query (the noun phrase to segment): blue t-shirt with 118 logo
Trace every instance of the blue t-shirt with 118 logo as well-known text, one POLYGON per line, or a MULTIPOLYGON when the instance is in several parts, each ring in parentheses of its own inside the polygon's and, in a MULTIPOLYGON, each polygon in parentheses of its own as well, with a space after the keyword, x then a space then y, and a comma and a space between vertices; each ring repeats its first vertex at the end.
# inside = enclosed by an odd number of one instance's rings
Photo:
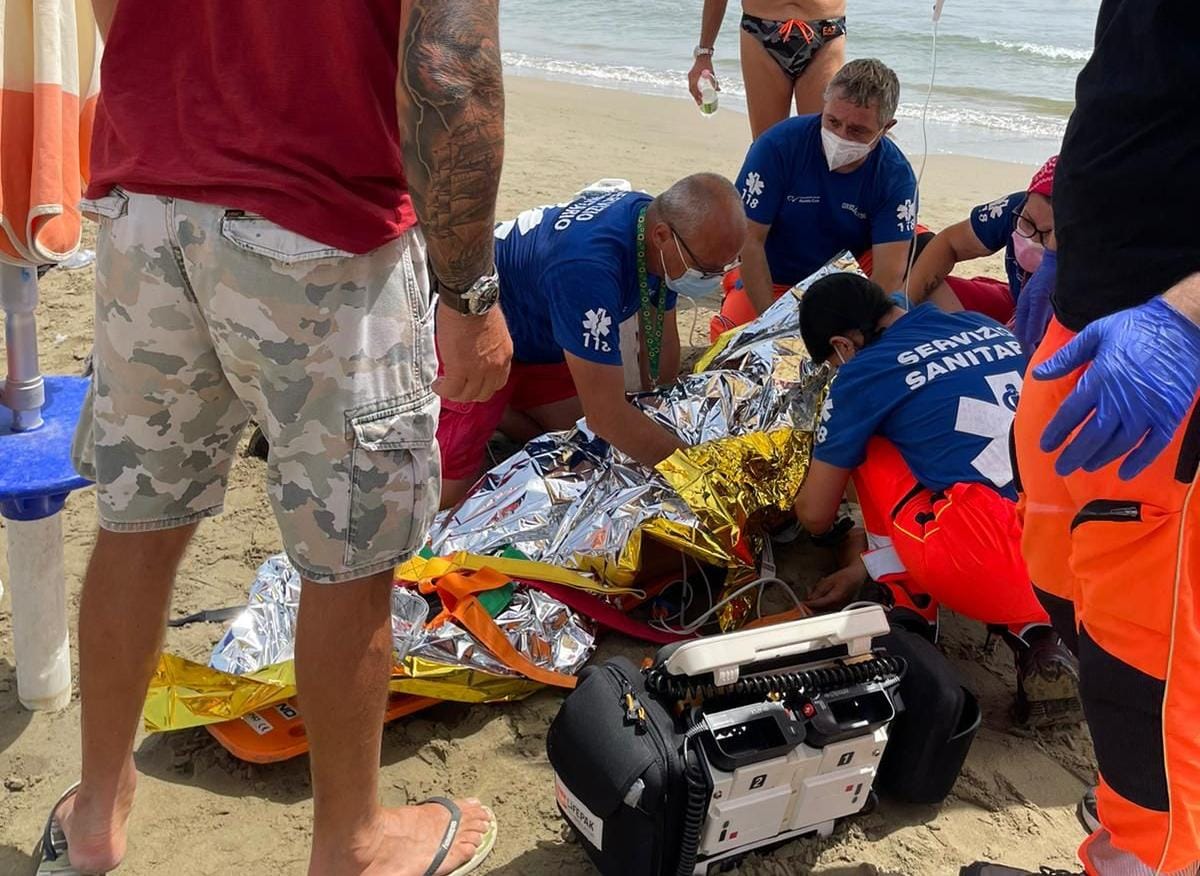
POLYGON ((945 313, 930 304, 922 304, 897 320, 877 339, 840 367, 831 385, 816 437, 814 459, 845 469, 854 469, 864 461, 868 441, 877 434, 893 442, 921 485, 934 490, 971 482, 989 484, 1010 498, 1015 498, 1008 438, 1028 363, 1015 336, 990 318, 971 312, 945 313))

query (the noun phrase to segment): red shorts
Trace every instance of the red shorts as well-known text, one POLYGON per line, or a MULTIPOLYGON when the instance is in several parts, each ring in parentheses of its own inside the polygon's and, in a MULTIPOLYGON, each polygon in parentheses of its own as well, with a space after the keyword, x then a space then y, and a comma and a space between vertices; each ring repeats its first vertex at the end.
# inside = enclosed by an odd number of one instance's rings
POLYGON ((986 315, 1003 325, 1007 325, 1015 314, 1015 303, 1008 283, 997 279, 986 277, 962 278, 948 275, 945 281, 966 310, 986 315))
MULTIPOLYGON (((872 277, 873 273, 873 247, 855 256, 861 270, 867 277, 872 277)), ((925 235, 934 235, 933 231, 919 222, 916 227, 915 235, 918 240, 925 235)), ((892 290, 884 290, 887 292, 892 290)))
POLYGON ((513 362, 507 383, 486 401, 465 403, 443 400, 437 431, 443 478, 453 480, 475 478, 481 470, 488 442, 502 420, 507 408, 524 411, 575 397, 577 393, 567 363, 529 364, 513 362))

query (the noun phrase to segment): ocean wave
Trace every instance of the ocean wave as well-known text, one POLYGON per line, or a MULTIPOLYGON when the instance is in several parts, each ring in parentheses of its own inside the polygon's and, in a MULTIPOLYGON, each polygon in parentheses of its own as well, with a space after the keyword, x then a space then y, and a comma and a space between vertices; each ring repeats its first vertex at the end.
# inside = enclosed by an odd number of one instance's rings
POLYGON ((1003 49, 1050 59, 1077 62, 1089 60, 1092 53, 1091 49, 1076 49, 1065 47, 1032 43, 977 38, 978 43, 1003 49))
MULTIPOLYGON (((1065 134, 1066 120, 1014 113, 996 112, 981 109, 942 106, 931 104, 928 111, 928 121, 935 124, 979 128, 1032 138, 1058 140, 1065 134)), ((919 120, 923 113, 923 103, 900 104, 897 111, 897 118, 919 120)), ((904 134, 911 135, 912 130, 905 130, 904 134)))
MULTIPOLYGON (((1090 59, 1092 52, 1091 47, 1073 47, 1014 40, 983 37, 970 33, 942 30, 938 37, 939 45, 993 57, 1006 53, 1030 56, 1030 62, 1059 62, 1056 66, 1076 66, 1090 59)), ((870 21, 860 24, 855 36, 869 47, 868 51, 879 51, 899 41, 907 41, 926 46, 931 33, 924 29, 914 29, 909 22, 888 21, 870 21)))
MULTIPOLYGON (((683 71, 657 71, 631 65, 602 65, 542 57, 519 53, 503 53, 505 66, 514 72, 545 78, 557 79, 607 87, 690 99, 687 90, 687 74, 683 71)), ((974 127, 1038 138, 1057 139, 1065 132, 1066 120, 1055 113, 1063 108, 1057 105, 1044 107, 1051 112, 1044 115, 1034 106, 1027 112, 990 109, 985 106, 962 106, 958 100, 952 106, 938 102, 937 92, 929 109, 928 120, 936 124, 974 127)), ((732 99, 735 104, 744 104, 745 91, 740 79, 730 76, 722 79, 722 95, 732 99)), ((919 119, 922 114, 923 100, 900 105, 896 114, 903 119, 919 119)), ((1009 100, 1023 100, 1016 96, 1009 96, 1009 100)), ((981 101, 988 98, 980 93, 978 97, 981 101)))
MULTIPOLYGON (((549 76, 583 80, 616 86, 645 86, 655 93, 676 93, 687 96, 687 73, 682 71, 657 71, 630 65, 603 65, 505 52, 501 58, 507 67, 549 76)), ((732 81, 722 76, 722 95, 744 98, 745 93, 740 81, 732 81)))
POLYGON ((993 107, 1004 106, 1014 108, 1023 113, 1067 119, 1075 107, 1074 100, 1019 93, 1010 90, 974 85, 962 86, 937 82, 934 89, 934 101, 941 97, 958 98, 977 105, 993 107))

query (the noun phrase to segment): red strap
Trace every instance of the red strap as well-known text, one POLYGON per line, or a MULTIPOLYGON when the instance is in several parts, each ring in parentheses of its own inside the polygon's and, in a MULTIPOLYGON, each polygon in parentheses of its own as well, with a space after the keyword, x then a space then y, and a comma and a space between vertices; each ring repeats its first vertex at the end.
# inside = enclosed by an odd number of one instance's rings
POLYGON ((576 589, 557 584, 528 579, 519 579, 522 583, 539 590, 595 621, 605 627, 622 633, 636 639, 656 644, 669 644, 695 637, 669 633, 637 620, 605 601, 576 589))

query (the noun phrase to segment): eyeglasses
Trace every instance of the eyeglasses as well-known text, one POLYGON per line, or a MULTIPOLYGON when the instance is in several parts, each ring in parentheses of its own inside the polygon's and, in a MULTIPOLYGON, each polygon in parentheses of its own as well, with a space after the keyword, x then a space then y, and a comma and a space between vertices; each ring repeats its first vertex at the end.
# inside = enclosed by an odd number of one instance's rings
POLYGON ((1044 244, 1048 236, 1053 232, 1054 228, 1042 229, 1040 228, 1022 212, 1017 215, 1015 230, 1018 235, 1027 239, 1037 239, 1039 243, 1044 244))
POLYGON ((703 279, 710 279, 721 276, 740 266, 741 262, 740 255, 731 262, 723 267, 716 269, 707 268, 695 255, 688 245, 670 223, 667 224, 676 242, 687 254, 687 258, 683 256, 683 252, 679 252, 684 263, 685 267, 695 269, 701 274, 703 279), (692 263, 687 262, 689 257, 692 263))

